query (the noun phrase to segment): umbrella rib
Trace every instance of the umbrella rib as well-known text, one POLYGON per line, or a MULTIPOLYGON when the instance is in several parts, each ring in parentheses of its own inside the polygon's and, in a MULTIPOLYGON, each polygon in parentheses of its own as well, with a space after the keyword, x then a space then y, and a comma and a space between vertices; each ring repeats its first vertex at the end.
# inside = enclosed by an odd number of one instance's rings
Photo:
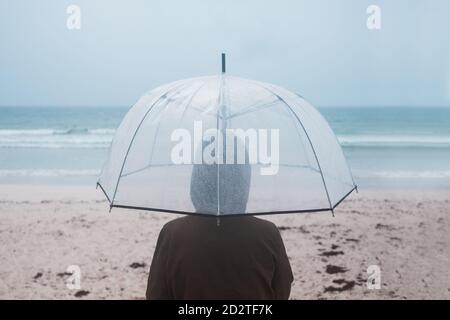
MULTIPOLYGON (((213 117, 217 117, 217 115, 212 113, 205 112, 205 110, 203 110, 197 107, 191 106, 190 105, 189 109, 196 111, 205 115, 207 115, 213 117)), ((221 118, 223 117, 219 116, 220 119, 223 119, 221 118)))
POLYGON ((111 202, 107 194, 104 189, 100 183, 101 182, 97 182, 96 187, 100 187, 101 190, 104 194, 109 203, 111 204, 111 202))
POLYGON ((333 207, 334 210, 342 201, 344 201, 353 191, 357 190, 357 186, 355 184, 352 189, 337 202, 333 207))
POLYGON ((121 168, 117 181, 113 196, 110 205, 112 207, 114 202, 123 170, 130 150, 136 136, 142 124, 146 118, 147 116, 156 104, 160 102, 163 97, 171 92, 176 89, 182 86, 185 82, 183 81, 182 83, 175 86, 174 86, 166 91, 155 100, 154 102, 148 109, 142 118, 137 127, 134 133, 126 152, 121 168))
MULTIPOLYGON (((358 190, 358 186, 356 184, 352 173, 349 165, 348 164, 347 158, 345 156, 343 157, 349 171, 352 182, 352 186, 356 191, 358 190)), ((335 139, 335 140, 339 145, 340 143, 335 133, 333 131, 333 135, 335 139)), ((305 100, 305 98, 299 94, 297 93, 294 94, 298 96, 298 97, 304 100, 305 100)))
MULTIPOLYGON (((181 117, 180 120, 179 127, 185 114, 187 108, 189 104, 197 93, 206 83, 205 81, 205 83, 201 83, 201 84, 192 94, 192 95, 187 97, 187 101, 181 117)), ((156 140, 160 128, 161 122, 159 120, 154 136, 151 151, 150 159, 148 167, 150 167, 152 162, 154 149, 155 148, 156 140)), ((165 107, 164 112, 167 112, 168 109, 166 104, 166 109, 165 107)))
MULTIPOLYGON (((220 217, 226 218, 230 217, 243 216, 269 215, 280 214, 310 213, 319 212, 331 211, 333 209, 327 208, 321 208, 317 209, 313 209, 291 210, 269 211, 265 212, 260 212, 238 213, 232 213, 221 215, 220 217)), ((112 207, 122 208, 127 209, 133 209, 159 212, 181 214, 186 215, 197 216, 201 216, 207 218, 217 218, 217 216, 209 213, 204 213, 178 210, 157 208, 143 207, 137 206, 123 205, 117 204, 119 205, 113 205, 112 207)))
POLYGON ((252 81, 255 83, 255 84, 263 88, 271 93, 280 99, 288 108, 296 118, 297 120, 300 124, 308 140, 312 150, 318 166, 323 184, 331 211, 333 212, 333 206, 331 202, 327 186, 326 185, 324 177, 318 158, 311 140, 302 122, 297 115, 292 109, 292 108, 283 98, 273 91, 265 86, 257 82, 252 81))
POLYGON ((197 94, 207 83, 208 82, 204 82, 195 90, 189 98, 185 105, 184 109, 179 121, 179 127, 181 127, 181 123, 182 123, 184 118, 187 111, 187 110, 192 108, 190 105, 192 101, 193 101, 197 94))
MULTIPOLYGON (((259 104, 254 104, 250 106, 239 112, 232 114, 225 119, 230 119, 246 115, 246 114, 256 112, 260 110, 265 109, 273 108, 276 106, 276 102, 278 102, 281 100, 277 97, 278 98, 267 103, 259 104)), ((295 124, 295 119, 293 119, 288 115, 282 114, 282 116, 285 116, 289 118, 293 121, 297 134, 303 147, 304 149, 305 147, 298 128, 295 124)), ((265 88, 262 88, 267 91, 269 91, 265 88)), ((309 164, 309 159, 307 159, 307 160, 309 164)), ((268 92, 272 93, 271 91, 268 92)))
POLYGON ((237 117, 250 113, 258 111, 258 110, 268 108, 273 107, 278 100, 276 100, 272 101, 258 104, 254 104, 245 108, 242 110, 238 112, 233 113, 228 116, 227 119, 231 119, 237 117))
MULTIPOLYGON (((296 210, 282 210, 278 211, 256 212, 243 213, 231 214, 227 214, 220 216, 225 218, 237 216, 260 215, 288 214, 303 213, 310 213, 319 212, 332 211, 354 191, 356 190, 356 186, 345 195, 331 208, 308 209, 296 210)), ((133 209, 151 211, 169 213, 181 214, 185 215, 202 216, 208 218, 212 218, 217 216, 207 213, 203 213, 187 211, 169 209, 157 208, 123 205, 112 205, 112 207, 122 208, 127 209, 133 209)))

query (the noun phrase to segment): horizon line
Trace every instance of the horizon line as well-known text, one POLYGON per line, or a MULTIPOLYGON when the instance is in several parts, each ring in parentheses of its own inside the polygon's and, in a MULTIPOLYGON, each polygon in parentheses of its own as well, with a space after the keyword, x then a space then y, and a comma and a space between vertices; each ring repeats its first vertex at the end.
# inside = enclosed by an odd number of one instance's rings
MULTIPOLYGON (((339 104, 334 105, 328 104, 323 105, 313 105, 314 107, 319 108, 449 108, 450 104, 448 105, 403 105, 398 104, 388 105, 357 105, 351 104, 347 105, 339 104)), ((0 105, 0 108, 130 108, 135 105, 72 105, 57 105, 51 104, 53 105, 0 105)))

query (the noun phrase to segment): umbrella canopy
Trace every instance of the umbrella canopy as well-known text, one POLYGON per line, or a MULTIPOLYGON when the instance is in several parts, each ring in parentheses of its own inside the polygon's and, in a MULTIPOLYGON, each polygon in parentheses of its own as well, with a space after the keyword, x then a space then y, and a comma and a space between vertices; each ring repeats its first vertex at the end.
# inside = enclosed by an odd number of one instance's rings
POLYGON ((331 211, 356 188, 341 148, 331 128, 318 111, 299 95, 274 85, 227 75, 201 77, 178 81, 156 88, 143 96, 128 112, 117 130, 109 151, 109 157, 103 168, 98 183, 112 207, 120 207, 189 214, 202 214, 218 216, 242 214, 260 214, 331 211))

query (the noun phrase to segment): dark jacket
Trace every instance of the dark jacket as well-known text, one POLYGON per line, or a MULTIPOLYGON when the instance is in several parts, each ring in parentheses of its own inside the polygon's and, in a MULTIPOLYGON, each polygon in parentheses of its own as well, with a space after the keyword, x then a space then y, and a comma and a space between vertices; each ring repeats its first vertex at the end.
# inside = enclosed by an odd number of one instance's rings
POLYGON ((279 231, 273 223, 250 216, 230 217, 221 218, 219 227, 216 218, 192 216, 188 216, 168 222, 161 230, 151 265, 146 295, 147 299, 288 299, 293 279, 291 268, 279 231))

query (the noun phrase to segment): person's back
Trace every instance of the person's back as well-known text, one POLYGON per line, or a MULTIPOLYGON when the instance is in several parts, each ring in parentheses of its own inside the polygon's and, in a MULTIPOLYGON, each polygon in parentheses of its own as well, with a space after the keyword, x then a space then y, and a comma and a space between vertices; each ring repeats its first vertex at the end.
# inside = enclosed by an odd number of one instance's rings
POLYGON ((290 293, 291 285, 293 279, 291 269, 279 231, 273 223, 250 216, 229 217, 221 218, 218 226, 215 218, 196 216, 188 216, 171 221, 165 225, 160 234, 150 270, 146 295, 147 299, 287 299, 290 293))
MULTIPOLYGON (((191 178, 190 193, 192 203, 198 216, 190 216, 173 220, 165 225, 161 231, 155 251, 150 271, 146 295, 148 299, 288 299, 293 278, 290 266, 279 231, 273 223, 250 216, 240 215, 246 213, 251 184, 251 166, 247 163, 239 164, 234 152, 234 164, 197 164, 193 166, 191 178), (215 215, 228 215, 221 218, 218 226, 215 215)), ((234 144, 242 146, 248 159, 248 155, 244 143, 236 138, 234 144)), ((222 162, 228 159, 224 149, 222 162)))

